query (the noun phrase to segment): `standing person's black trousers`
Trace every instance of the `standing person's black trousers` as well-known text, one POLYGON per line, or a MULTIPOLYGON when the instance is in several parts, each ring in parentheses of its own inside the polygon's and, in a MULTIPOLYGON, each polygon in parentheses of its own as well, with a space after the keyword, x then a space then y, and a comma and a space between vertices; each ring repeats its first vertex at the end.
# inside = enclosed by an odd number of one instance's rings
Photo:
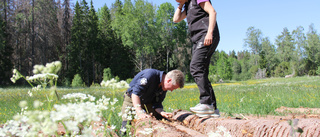
POLYGON ((197 42, 193 43, 192 54, 192 59, 190 65, 190 71, 199 89, 200 93, 200 103, 203 104, 209 104, 209 105, 213 104, 213 105, 217 110, 216 99, 211 83, 208 78, 209 70, 209 66, 211 57, 215 51, 220 40, 220 36, 218 35, 213 37, 212 45, 204 46, 203 41, 204 43, 204 37, 197 42))

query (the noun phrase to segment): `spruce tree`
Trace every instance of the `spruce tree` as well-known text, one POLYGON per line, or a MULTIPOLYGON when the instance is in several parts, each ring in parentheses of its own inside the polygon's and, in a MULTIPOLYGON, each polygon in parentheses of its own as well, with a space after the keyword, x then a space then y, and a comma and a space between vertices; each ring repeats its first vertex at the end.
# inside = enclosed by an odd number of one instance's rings
POLYGON ((0 18, 0 85, 8 85, 10 82, 10 77, 12 76, 12 72, 11 72, 13 65, 11 61, 11 57, 13 52, 13 49, 8 45, 6 40, 7 36, 6 29, 6 22, 1 19, 3 18, 0 18))

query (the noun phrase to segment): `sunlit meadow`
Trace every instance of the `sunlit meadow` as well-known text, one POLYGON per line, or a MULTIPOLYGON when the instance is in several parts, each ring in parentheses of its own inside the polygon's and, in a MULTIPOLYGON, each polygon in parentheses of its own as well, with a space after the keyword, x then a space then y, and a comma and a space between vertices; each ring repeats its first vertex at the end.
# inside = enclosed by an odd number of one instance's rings
MULTIPOLYGON (((305 77, 285 78, 274 78, 258 80, 253 80, 238 82, 225 83, 217 84, 213 84, 213 87, 217 101, 217 106, 220 111, 228 115, 231 115, 235 113, 263 115, 271 114, 274 115, 278 115, 274 110, 282 106, 298 108, 298 107, 319 108, 320 100, 320 77, 305 77)), ((168 93, 164 103, 165 108, 171 111, 175 109, 179 109, 188 110, 191 106, 195 106, 199 101, 199 93, 197 88, 195 84, 187 84, 184 89, 179 89, 171 93, 168 93)))
MULTIPOLYGON (((291 107, 304 107, 315 108, 319 107, 320 101, 320 77, 296 77, 294 78, 274 78, 258 80, 251 80, 247 81, 213 84, 213 88, 217 99, 217 104, 220 111, 225 114, 230 115, 237 113, 248 114, 265 115, 267 114, 278 115, 274 110, 282 106, 291 107)), ((68 101, 61 99, 65 95, 75 93, 82 93, 88 96, 92 96, 99 105, 98 100, 103 97, 108 98, 109 101, 117 100, 108 111, 102 111, 101 118, 106 122, 105 126, 115 131, 119 131, 121 126, 121 116, 119 116, 123 100, 123 96, 126 88, 121 88, 114 86, 110 86, 113 88, 107 88, 106 83, 102 83, 101 87, 75 88, 67 88, 57 87, 55 90, 57 97, 48 100, 48 95, 53 94, 53 92, 47 88, 40 88, 35 91, 30 88, 10 88, 0 89, 0 124, 4 124, 9 120, 13 119, 15 115, 27 111, 33 111, 37 110, 41 111, 54 110, 58 108, 54 108, 53 104, 63 105, 68 103, 68 101), (27 107, 20 108, 22 100, 26 101, 27 107), (42 102, 42 105, 35 107, 34 102, 38 102, 36 101, 42 102), (30 90, 33 91, 30 97, 30 90)), ((199 93, 197 87, 194 83, 189 83, 182 89, 178 89, 172 92, 168 92, 164 104, 164 110, 171 112, 176 109, 189 110, 190 107, 196 105, 199 101, 199 93)))

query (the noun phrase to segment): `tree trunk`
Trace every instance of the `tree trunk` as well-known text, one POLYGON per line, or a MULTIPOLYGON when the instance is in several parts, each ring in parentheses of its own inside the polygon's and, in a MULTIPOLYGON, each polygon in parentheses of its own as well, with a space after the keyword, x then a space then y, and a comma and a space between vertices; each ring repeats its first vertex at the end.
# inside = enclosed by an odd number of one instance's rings
POLYGON ((32 27, 31 42, 31 70, 33 68, 34 64, 34 55, 35 57, 34 52, 34 43, 35 39, 34 26, 34 4, 35 6, 34 0, 32 0, 32 27))

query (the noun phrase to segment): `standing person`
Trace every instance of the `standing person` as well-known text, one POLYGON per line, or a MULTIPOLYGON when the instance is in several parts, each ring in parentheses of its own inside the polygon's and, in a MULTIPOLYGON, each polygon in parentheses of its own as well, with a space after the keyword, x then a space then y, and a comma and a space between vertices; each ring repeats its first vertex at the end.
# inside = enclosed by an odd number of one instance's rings
POLYGON ((190 108, 190 111, 194 112, 199 115, 204 114, 211 114, 215 116, 219 116, 219 109, 217 108, 215 94, 210 82, 208 78, 209 70, 209 66, 211 57, 215 51, 220 40, 219 30, 216 19, 216 12, 212 5, 210 0, 176 0, 179 4, 179 5, 175 12, 173 19, 175 23, 179 22, 186 18, 188 23, 189 30, 191 37, 191 41, 193 44, 192 53, 192 57, 190 65, 190 71, 199 89, 200 93, 200 103, 195 106, 190 108), (182 9, 184 5, 184 11, 182 9))
MULTIPOLYGON (((167 90, 172 91, 178 88, 183 88, 184 84, 184 74, 179 70, 172 70, 166 74, 164 71, 160 71, 155 69, 145 69, 137 74, 129 84, 130 88, 127 91, 124 99, 121 114, 125 114, 127 108, 135 107, 137 118, 142 119, 151 117, 150 113, 158 119, 167 118, 172 117, 172 113, 164 112, 162 103, 166 96, 167 90)), ((121 117, 123 121, 122 124, 122 128, 126 127, 127 123, 130 123, 130 120, 125 115, 121 117)))

